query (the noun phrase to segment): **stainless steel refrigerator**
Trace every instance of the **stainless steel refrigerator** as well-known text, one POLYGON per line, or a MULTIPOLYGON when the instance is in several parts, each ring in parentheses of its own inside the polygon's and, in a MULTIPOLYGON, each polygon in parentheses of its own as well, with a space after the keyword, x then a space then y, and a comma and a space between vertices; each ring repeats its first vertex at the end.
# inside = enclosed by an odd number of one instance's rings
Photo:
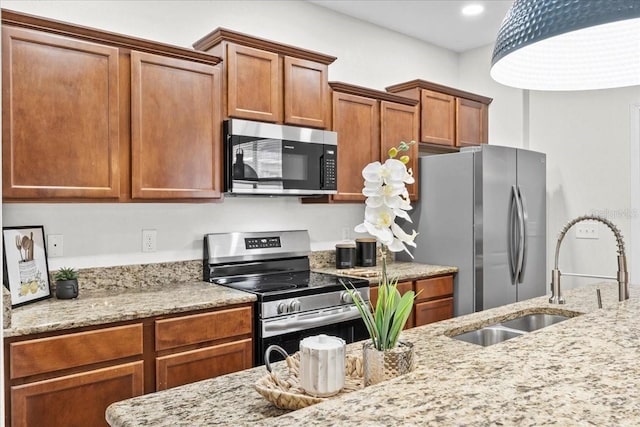
MULTIPOLYGON (((456 153, 420 157, 420 200, 412 212, 414 227, 419 233, 416 239, 417 248, 411 248, 416 262, 457 266, 459 271, 454 280, 454 312, 457 316, 543 295, 546 290, 546 154, 503 146, 484 145, 460 150, 456 153)), ((401 259, 410 260, 405 254, 401 259)))

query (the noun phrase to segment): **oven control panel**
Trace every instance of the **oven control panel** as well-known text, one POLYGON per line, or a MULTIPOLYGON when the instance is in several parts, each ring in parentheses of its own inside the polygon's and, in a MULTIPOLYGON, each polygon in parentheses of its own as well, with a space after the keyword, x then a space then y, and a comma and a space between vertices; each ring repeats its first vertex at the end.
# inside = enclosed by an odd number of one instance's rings
POLYGON ((245 247, 247 250, 252 249, 277 248, 281 248, 281 244, 280 237, 261 237, 259 238, 245 238, 245 247))

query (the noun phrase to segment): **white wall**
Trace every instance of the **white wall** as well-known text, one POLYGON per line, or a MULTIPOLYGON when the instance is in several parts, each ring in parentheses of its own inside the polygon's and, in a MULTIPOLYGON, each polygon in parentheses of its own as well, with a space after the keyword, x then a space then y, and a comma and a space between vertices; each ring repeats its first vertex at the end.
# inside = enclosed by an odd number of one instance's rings
MULTIPOLYGON (((620 89, 575 92, 543 92, 535 91, 530 93, 531 149, 547 152, 548 230, 548 266, 553 269, 555 244, 559 232, 567 221, 583 214, 598 214, 610 220, 620 228, 624 236, 628 255, 635 250, 640 250, 640 242, 631 241, 630 146, 630 105, 640 103, 640 86, 620 89)), ((603 226, 598 225, 600 240, 575 239, 575 230, 570 231, 562 244, 560 259, 560 271, 595 274, 614 275, 617 270, 615 241, 611 232, 603 226)), ((634 284, 640 282, 640 265, 629 265, 634 284)), ((569 287, 588 282, 594 279, 573 279, 567 278, 562 280, 569 287)))
MULTIPOLYGON (((458 56, 454 53, 337 13, 303 1, 22 1, 2 0, 4 8, 186 47, 219 26, 336 56, 338 60, 330 66, 329 79, 379 89, 395 83, 421 78, 452 86, 457 84, 458 56)), ((343 238, 342 229, 351 229, 363 219, 363 205, 302 205, 294 198, 228 198, 222 203, 198 204, 3 204, 3 225, 44 225, 46 234, 62 234, 64 238, 64 258, 50 258, 50 269, 69 264, 77 268, 194 259, 201 258, 201 240, 204 233, 237 230, 309 229, 314 249, 327 249, 343 238), (152 228, 158 231, 158 253, 141 253, 141 232, 142 228, 152 228)))

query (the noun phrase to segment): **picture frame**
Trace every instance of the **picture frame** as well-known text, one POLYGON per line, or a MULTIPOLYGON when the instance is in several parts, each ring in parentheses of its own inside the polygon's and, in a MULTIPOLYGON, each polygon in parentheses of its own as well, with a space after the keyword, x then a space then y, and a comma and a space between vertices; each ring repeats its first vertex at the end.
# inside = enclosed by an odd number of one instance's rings
POLYGON ((3 227, 3 278, 4 286, 11 292, 11 304, 12 308, 51 298, 51 290, 45 240, 44 227, 40 226, 27 226, 3 227))

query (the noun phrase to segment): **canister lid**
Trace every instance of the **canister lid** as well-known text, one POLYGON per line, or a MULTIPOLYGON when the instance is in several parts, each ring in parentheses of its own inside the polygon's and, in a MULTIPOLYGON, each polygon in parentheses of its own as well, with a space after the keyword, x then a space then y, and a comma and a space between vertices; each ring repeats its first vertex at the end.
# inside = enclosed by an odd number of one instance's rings
POLYGON ((331 349, 340 348, 346 345, 344 340, 342 338, 320 334, 320 335, 308 337, 303 339, 300 343, 300 349, 304 348, 303 347, 311 349, 331 349))
POLYGON ((357 242, 370 243, 374 243, 376 242, 376 238, 373 238, 369 237, 369 238, 364 237, 362 238, 356 238, 355 241, 357 242))
POLYGON ((346 249, 354 248, 356 247, 355 243, 339 243, 334 246, 337 248, 348 248, 346 249))

